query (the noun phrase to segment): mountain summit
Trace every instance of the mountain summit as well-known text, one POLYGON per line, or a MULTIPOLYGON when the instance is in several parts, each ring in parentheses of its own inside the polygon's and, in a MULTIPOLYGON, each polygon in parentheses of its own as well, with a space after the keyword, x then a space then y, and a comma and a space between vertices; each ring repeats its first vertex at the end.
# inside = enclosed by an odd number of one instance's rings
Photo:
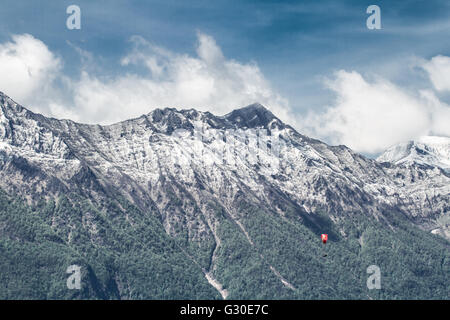
POLYGON ((282 122, 277 118, 266 108, 262 105, 258 103, 255 103, 241 109, 237 109, 228 114, 224 116, 224 118, 240 126, 245 126, 250 128, 255 127, 265 127, 269 125, 273 119, 280 123, 282 122))

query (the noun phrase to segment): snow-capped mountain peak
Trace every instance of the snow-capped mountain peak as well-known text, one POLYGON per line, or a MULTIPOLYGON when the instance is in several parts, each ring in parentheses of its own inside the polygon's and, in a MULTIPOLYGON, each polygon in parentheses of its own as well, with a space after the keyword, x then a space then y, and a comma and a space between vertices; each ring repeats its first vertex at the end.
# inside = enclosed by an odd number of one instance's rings
POLYGON ((424 136, 416 140, 398 144, 393 146, 388 149, 376 159, 380 162, 391 162, 397 164, 410 164, 414 163, 440 167, 447 170, 450 170, 450 138, 446 137, 432 136, 424 136))

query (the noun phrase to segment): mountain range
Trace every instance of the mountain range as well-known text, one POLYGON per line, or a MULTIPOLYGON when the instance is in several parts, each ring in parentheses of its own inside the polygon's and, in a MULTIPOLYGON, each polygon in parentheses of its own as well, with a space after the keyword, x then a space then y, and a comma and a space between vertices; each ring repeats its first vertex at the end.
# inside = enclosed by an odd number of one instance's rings
POLYGON ((196 110, 156 109, 141 117, 106 126, 81 124, 68 120, 53 119, 31 112, 0 92, 0 269, 0 298, 59 299, 428 299, 449 299, 449 272, 450 206, 449 139, 440 137, 431 137, 390 148, 376 160, 365 157, 344 146, 332 146, 299 133, 260 104, 254 104, 222 116, 196 110), (79 290, 69 290, 66 285, 67 267, 74 264, 81 266, 83 287, 79 290), (369 265, 380 266, 383 288, 373 291, 366 286, 369 265), (330 240, 324 246, 319 239, 324 232, 330 240))

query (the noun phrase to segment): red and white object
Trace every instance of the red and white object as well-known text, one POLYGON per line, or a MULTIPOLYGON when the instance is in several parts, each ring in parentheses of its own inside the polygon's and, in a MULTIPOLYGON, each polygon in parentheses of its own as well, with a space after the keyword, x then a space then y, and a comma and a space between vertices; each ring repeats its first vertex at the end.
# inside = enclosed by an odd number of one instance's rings
POLYGON ((326 244, 326 243, 328 239, 328 235, 326 234, 322 234, 321 237, 322 243, 325 244, 326 244))

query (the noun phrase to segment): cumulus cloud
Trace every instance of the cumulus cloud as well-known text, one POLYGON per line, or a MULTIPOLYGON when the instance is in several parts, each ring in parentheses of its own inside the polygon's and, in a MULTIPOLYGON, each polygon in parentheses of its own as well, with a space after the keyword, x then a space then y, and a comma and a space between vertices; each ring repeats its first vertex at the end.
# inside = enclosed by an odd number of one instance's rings
POLYGON ((410 92, 380 77, 370 81, 357 72, 341 70, 324 83, 335 95, 335 101, 322 112, 311 111, 305 116, 297 116, 291 111, 289 102, 274 90, 255 62, 244 63, 227 58, 212 37, 199 32, 194 55, 176 53, 154 44, 139 36, 131 37, 129 53, 118 62, 119 74, 114 76, 106 76, 96 65, 96 56, 69 43, 80 55, 82 63, 78 79, 66 77, 63 72, 62 61, 41 41, 28 34, 12 36, 12 40, 0 45, 0 74, 8 76, 0 76, 0 90, 34 111, 59 118, 66 118, 87 123, 107 124, 146 114, 156 107, 194 108, 220 115, 255 102, 262 103, 281 119, 294 126, 301 132, 332 144, 344 144, 357 151, 373 154, 380 152, 394 144, 429 134, 450 136, 450 106, 440 100, 435 93, 450 90, 450 57, 437 56, 420 64, 428 74, 435 89, 410 92))
POLYGON ((66 78, 62 75, 69 98, 63 99, 56 98, 48 100, 46 106, 36 110, 60 118, 68 118, 82 122, 107 124, 146 114, 157 107, 195 108, 220 115, 255 102, 259 102, 265 105, 284 120, 288 119, 290 111, 288 102, 273 90, 255 62, 242 63, 226 58, 212 37, 199 33, 195 56, 176 53, 150 43, 142 37, 136 36, 131 38, 132 51, 119 61, 123 71, 119 76, 107 77, 91 72, 89 68, 82 68, 79 79, 73 80, 66 78))
POLYGON ((421 91, 417 94, 409 93, 385 79, 379 78, 371 82, 367 81, 362 75, 355 71, 351 72, 342 70, 337 72, 333 78, 326 81, 327 86, 336 94, 335 103, 327 108, 323 113, 310 113, 302 124, 303 128, 313 136, 322 138, 334 144, 344 144, 358 151, 373 154, 380 152, 394 144, 416 138, 427 134, 450 135, 450 107, 439 100, 432 91, 421 91))
POLYGON ((53 87, 52 83, 59 73, 61 69, 61 60, 53 54, 43 42, 28 34, 12 36, 12 41, 0 44, 0 82, 0 90, 4 92, 25 104, 36 104, 39 96, 43 97, 51 91, 53 87))
POLYGON ((430 79, 434 87, 439 91, 450 91, 450 57, 439 55, 435 57, 433 57, 430 61, 426 61, 422 66, 428 73, 430 79))

